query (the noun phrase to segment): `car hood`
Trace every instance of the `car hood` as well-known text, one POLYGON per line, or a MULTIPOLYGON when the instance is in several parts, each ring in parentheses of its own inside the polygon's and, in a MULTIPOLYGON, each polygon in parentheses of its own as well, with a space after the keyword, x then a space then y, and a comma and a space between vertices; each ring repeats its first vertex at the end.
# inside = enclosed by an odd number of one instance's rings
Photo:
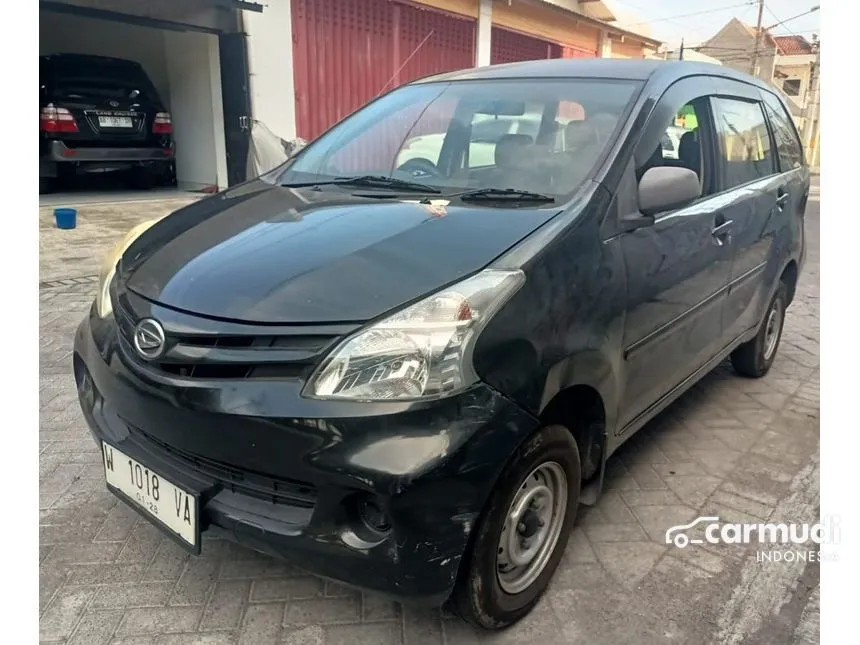
POLYGON ((130 290, 151 301, 186 312, 233 321, 271 323, 365 322, 481 269, 555 215, 559 208, 513 208, 467 205, 430 206, 403 199, 375 199, 350 195, 338 188, 292 189, 257 180, 195 203, 176 212, 154 225, 127 249, 120 264, 120 278, 130 290))

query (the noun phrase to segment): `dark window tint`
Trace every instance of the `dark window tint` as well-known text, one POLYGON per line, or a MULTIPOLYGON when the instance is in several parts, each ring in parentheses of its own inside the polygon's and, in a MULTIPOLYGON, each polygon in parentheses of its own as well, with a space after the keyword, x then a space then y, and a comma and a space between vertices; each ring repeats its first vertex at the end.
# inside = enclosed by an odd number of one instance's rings
POLYGON ((130 61, 85 57, 61 57, 42 59, 44 64, 40 66, 41 83, 50 83, 54 92, 62 96, 72 98, 92 97, 115 98, 128 98, 132 91, 136 90, 143 99, 158 100, 158 95, 148 76, 140 65, 130 61))
POLYGON ((782 172, 801 167, 803 162, 802 147, 794 124, 784 105, 780 102, 778 98, 768 93, 764 93, 766 107, 773 132, 782 172))
POLYGON ((713 101, 721 165, 723 166, 724 188, 732 188, 776 173, 775 157, 772 153, 770 139, 766 121, 760 103, 738 99, 715 98, 713 101))
POLYGON ((790 96, 799 96, 801 87, 801 79, 786 79, 783 83, 783 89, 786 94, 790 96))

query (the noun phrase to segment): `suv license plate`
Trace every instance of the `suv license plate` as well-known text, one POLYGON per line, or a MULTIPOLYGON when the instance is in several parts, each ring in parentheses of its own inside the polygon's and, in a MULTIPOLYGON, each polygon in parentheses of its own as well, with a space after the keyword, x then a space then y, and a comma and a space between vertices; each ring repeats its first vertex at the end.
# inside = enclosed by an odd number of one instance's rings
POLYGON ((102 116, 98 116, 99 127, 122 128, 133 128, 133 123, 131 117, 102 116))
POLYGON ((155 524, 160 526, 194 551, 199 551, 198 510, 198 501, 196 496, 186 491, 111 445, 102 442, 106 483, 126 501, 141 511, 143 515, 155 524))

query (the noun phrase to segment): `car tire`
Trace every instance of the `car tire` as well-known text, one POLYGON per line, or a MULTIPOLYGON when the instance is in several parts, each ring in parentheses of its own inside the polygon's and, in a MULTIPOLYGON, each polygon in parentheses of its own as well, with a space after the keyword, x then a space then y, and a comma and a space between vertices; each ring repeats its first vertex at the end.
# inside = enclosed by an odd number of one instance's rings
POLYGON ((571 433, 564 426, 554 425, 540 429, 519 447, 497 482, 460 569, 450 603, 455 612, 468 622, 485 630, 499 630, 514 624, 529 613, 545 591, 564 552, 577 512, 581 481, 581 471, 578 447, 571 433), (528 563, 517 565, 531 550, 536 554, 528 563), (540 489, 551 489, 554 493, 549 497, 540 489), (511 518, 517 516, 519 520, 514 526, 511 518), (517 508, 528 509, 519 515, 517 508))
POLYGON ((768 373, 776 356, 781 338, 788 299, 788 290, 785 282, 781 282, 769 305, 756 336, 733 351, 731 355, 731 361, 735 371, 742 376, 750 378, 759 378, 768 373))
POLYGON ((54 187, 54 182, 51 177, 39 177, 39 195, 47 194, 52 192, 54 187))

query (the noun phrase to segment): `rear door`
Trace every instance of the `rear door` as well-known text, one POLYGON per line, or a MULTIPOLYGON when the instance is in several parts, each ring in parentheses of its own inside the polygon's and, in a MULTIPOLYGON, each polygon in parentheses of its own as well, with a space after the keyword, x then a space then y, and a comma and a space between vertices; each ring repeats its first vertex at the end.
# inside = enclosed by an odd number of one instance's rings
POLYGON ((718 95, 712 98, 712 109, 716 120, 718 163, 720 191, 724 198, 723 214, 732 222, 732 259, 728 291, 723 313, 726 345, 758 325, 782 269, 780 258, 787 257, 788 247, 780 249, 780 241, 787 241, 785 226, 791 197, 786 180, 780 171, 760 91, 755 86, 720 78, 718 95))
POLYGON ((785 103, 774 94, 767 91, 762 91, 765 109, 770 124, 777 155, 781 177, 783 183, 781 187, 783 192, 787 197, 780 196, 784 202, 783 211, 787 213, 788 225, 794 229, 794 239, 800 253, 805 249, 804 230, 804 221, 806 208, 810 192, 810 172, 805 160, 799 133, 785 103))
POLYGON ((625 388, 620 413, 622 433, 628 429, 663 397, 691 376, 720 351, 723 332, 721 315, 728 283, 731 260, 731 224, 726 221, 722 208, 723 201, 716 191, 714 126, 709 103, 713 88, 710 77, 694 77, 677 82, 665 93, 656 106, 637 146, 636 181, 651 167, 684 165, 699 174, 702 190, 702 197, 686 207, 658 214, 654 225, 621 235, 621 244, 625 259, 628 288, 623 351, 625 388), (698 144, 694 151, 687 146, 681 160, 674 154, 665 152, 662 143, 670 128, 678 128, 682 122, 689 137, 698 144))

